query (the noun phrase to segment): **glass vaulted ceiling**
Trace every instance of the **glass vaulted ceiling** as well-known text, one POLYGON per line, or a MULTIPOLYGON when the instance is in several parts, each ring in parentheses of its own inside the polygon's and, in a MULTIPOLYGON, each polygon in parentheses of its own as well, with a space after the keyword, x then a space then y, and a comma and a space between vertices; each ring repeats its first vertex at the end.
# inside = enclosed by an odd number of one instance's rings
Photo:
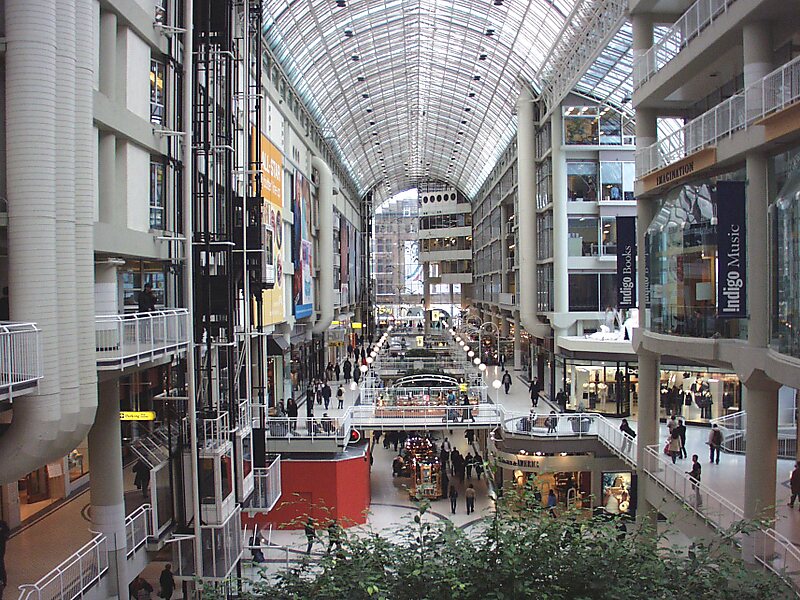
POLYGON ((265 34, 272 51, 324 131, 332 133, 361 192, 378 187, 381 197, 406 189, 423 180, 444 181, 473 196, 515 133, 514 105, 520 90, 519 80, 533 82, 577 0, 265 0, 265 34))

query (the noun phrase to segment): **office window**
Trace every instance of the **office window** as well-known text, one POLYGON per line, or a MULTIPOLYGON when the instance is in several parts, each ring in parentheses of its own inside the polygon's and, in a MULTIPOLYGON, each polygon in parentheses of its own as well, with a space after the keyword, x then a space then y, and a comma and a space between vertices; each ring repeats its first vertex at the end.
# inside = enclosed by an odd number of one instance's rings
POLYGON ((576 217, 568 219, 568 252, 569 256, 599 256, 598 231, 598 219, 595 217, 576 217))
POLYGON ((600 166, 602 191, 601 200, 608 201, 622 200, 623 179, 622 166, 622 162, 602 162, 600 166))
POLYGON ((597 201, 598 174, 598 163, 595 161, 567 161, 567 183, 568 199, 572 201, 597 201))
POLYGON ((569 311, 595 311, 599 310, 599 301, 598 278, 597 273, 585 274, 571 273, 568 280, 569 296, 569 311))
POLYGON ((150 108, 151 122, 163 125, 165 114, 165 63, 151 58, 150 85, 150 108))
POLYGON ((602 217, 601 222, 601 255, 606 256, 615 256, 617 253, 617 242, 616 217, 602 217))
POLYGON ((150 167, 150 229, 164 230, 166 226, 165 211, 165 167, 164 163, 156 160, 151 160, 150 167))

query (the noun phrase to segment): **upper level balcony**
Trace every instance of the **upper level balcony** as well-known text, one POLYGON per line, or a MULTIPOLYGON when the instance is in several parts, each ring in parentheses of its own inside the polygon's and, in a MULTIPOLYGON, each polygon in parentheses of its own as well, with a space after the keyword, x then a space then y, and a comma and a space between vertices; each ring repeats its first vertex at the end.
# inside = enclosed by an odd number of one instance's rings
POLYGON ((633 66, 633 83, 635 91, 657 73, 672 60, 706 29, 710 25, 722 15, 726 13, 728 9, 737 0, 696 0, 646 53, 634 59, 633 66))
POLYGON ((0 402, 11 399, 22 393, 28 393, 36 388, 42 376, 42 369, 40 359, 40 331, 34 323, 22 323, 2 322, 0 326, 0 402))
MULTIPOLYGON (((741 92, 729 98, 654 144, 636 151, 636 167, 637 179, 641 179, 680 160, 687 158, 704 149, 714 147, 737 132, 759 125, 766 125, 768 121, 800 100, 800 56, 773 71, 741 92)), ((769 141, 785 133, 785 128, 778 127, 766 132, 764 142, 769 141)))
POLYGON ((96 317, 96 342, 97 366, 99 370, 116 370, 139 365, 186 351, 189 344, 190 324, 188 310, 179 308, 142 313, 136 313, 117 315, 100 315, 96 317))

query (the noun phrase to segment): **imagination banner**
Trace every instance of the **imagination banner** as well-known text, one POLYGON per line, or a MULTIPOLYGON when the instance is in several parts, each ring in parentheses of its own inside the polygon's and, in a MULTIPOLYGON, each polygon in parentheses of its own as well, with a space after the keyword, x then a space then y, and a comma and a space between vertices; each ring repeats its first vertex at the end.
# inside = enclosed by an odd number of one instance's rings
POLYGON ((716 186, 718 256, 717 265, 717 318, 746 318, 746 264, 745 205, 745 183, 740 181, 719 181, 716 186))
POLYGON ((617 247, 617 286, 618 292, 617 296, 618 308, 623 309, 635 308, 637 304, 636 281, 636 259, 637 255, 636 234, 636 218, 631 216, 616 216, 617 247))

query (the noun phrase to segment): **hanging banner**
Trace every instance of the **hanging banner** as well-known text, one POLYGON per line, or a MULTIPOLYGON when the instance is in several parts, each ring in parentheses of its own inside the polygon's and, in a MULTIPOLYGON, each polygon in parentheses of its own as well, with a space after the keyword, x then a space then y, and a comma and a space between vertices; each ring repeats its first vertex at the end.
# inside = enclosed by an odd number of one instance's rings
POLYGON ((636 218, 631 216, 616 216, 617 245, 617 286, 618 292, 617 296, 618 309, 629 309, 637 306, 636 269, 637 250, 636 239, 636 218))
POLYGON ((717 272, 717 318, 746 318, 746 267, 745 202, 745 183, 740 181, 721 181, 716 184, 717 230, 718 249, 717 272))
POLYGON ((313 308, 312 249, 311 226, 311 195, 309 181, 296 169, 294 177, 293 202, 292 208, 294 220, 293 228, 292 251, 294 265, 293 288, 293 301, 295 318, 302 318, 311 316, 313 308))

